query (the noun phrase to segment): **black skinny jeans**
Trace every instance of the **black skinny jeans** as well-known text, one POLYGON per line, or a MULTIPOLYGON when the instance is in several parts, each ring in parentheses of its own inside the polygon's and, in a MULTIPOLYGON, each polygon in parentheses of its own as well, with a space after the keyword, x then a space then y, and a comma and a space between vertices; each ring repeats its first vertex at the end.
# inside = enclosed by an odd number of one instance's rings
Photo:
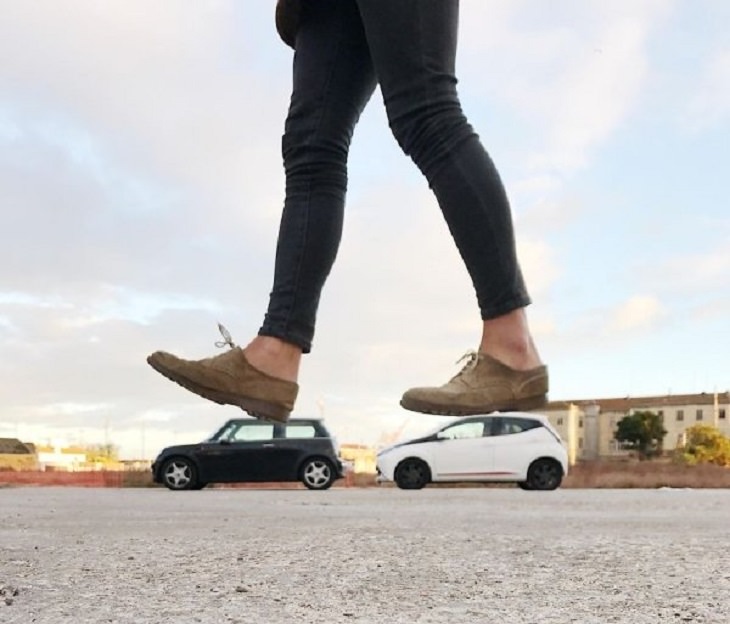
POLYGON ((463 114, 456 91, 455 62, 458 22, 458 0, 304 0, 302 19, 297 35, 293 69, 293 91, 282 143, 286 180, 286 195, 278 239, 273 290, 260 335, 277 337, 301 347, 306 354, 311 348, 320 293, 333 264, 341 238, 347 181, 347 157, 354 128, 376 85, 380 85, 391 130, 404 152, 410 156, 428 180, 473 282, 482 319, 493 318, 530 304, 516 256, 512 222, 507 196, 494 165, 463 114))

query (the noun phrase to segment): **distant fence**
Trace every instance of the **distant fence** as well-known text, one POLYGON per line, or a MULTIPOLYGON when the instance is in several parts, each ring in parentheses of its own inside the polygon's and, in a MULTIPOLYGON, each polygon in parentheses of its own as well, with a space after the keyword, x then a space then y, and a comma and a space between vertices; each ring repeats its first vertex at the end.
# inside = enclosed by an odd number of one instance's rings
POLYGON ((0 471, 0 486, 7 485, 69 486, 82 487, 122 487, 127 485, 128 476, 135 473, 120 471, 84 471, 72 472, 50 471, 0 471))

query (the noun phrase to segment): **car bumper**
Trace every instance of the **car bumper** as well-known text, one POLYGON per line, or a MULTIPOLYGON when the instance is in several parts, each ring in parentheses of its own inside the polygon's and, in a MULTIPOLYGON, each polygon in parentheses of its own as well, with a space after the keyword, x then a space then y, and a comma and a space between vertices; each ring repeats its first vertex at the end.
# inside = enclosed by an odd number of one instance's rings
POLYGON ((381 459, 379 458, 376 465, 376 481, 380 483, 393 480, 393 475, 395 468, 396 462, 389 458, 385 458, 381 459))
POLYGON ((152 463, 151 467, 152 479, 154 483, 159 483, 160 481, 158 477, 158 468, 159 462, 156 461, 152 463))
POLYGON ((338 468, 339 470, 339 475, 341 478, 354 473, 354 463, 348 460, 340 460, 338 468))

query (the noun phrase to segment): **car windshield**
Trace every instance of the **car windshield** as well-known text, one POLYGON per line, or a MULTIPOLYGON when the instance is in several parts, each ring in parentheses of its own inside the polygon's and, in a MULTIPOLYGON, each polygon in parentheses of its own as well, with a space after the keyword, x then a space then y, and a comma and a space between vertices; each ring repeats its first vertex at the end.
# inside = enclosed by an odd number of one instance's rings
POLYGON ((274 423, 254 420, 248 421, 241 421, 235 420, 227 423, 215 434, 207 441, 214 442, 219 442, 223 441, 234 442, 265 440, 274 438, 274 423))
POLYGON ((237 424, 233 421, 227 423, 221 428, 215 432, 208 438, 205 440, 212 442, 219 441, 223 439, 229 439, 233 431, 237 428, 237 424))
POLYGON ((436 435, 446 427, 451 425, 454 419, 450 418, 447 422, 440 422, 439 424, 428 429, 423 433, 417 436, 418 438, 434 436, 436 435))

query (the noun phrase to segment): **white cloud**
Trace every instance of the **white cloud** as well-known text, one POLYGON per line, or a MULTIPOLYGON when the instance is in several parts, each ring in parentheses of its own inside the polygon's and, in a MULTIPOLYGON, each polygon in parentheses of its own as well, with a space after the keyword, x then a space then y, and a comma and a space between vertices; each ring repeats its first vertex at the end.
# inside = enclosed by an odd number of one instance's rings
MULTIPOLYGON (((196 231, 241 226, 240 205, 254 203, 258 220, 277 217, 281 201, 270 203, 270 186, 282 187, 279 142, 289 83, 286 78, 274 79, 252 48, 265 19, 268 27, 272 16, 262 8, 236 15, 236 4, 226 2, 186 5, 165 1, 140 11, 141 3, 106 3, 102 6, 82 1, 65 3, 45 2, 7 5, 0 31, 0 55, 5 60, 0 75, 0 85, 8 95, 0 107, 0 119, 14 132, 4 134, 15 156, 15 167, 33 171, 33 177, 57 178, 65 172, 82 171, 81 179, 63 185, 54 196, 37 189, 43 205, 51 205, 85 187, 97 188, 96 210, 125 210, 152 202, 155 212, 173 202, 175 218, 196 231), (59 164, 63 167, 52 176, 38 169, 57 170, 59 164), (38 158, 47 152, 47 164, 38 158)), ((257 219, 246 219, 247 229, 254 243, 257 219)), ((173 236, 172 215, 164 221, 173 236)), ((278 71, 286 70, 284 51, 278 71)), ((153 231, 159 226, 155 218, 148 224, 153 231)), ((82 201, 69 211, 90 206, 82 201)))
POLYGON ((652 328, 666 313, 665 308, 659 299, 650 295, 637 295, 630 298, 624 302, 613 311, 609 320, 609 327, 612 332, 622 332, 652 328))
POLYGON ((705 323, 715 321, 726 322, 730 315, 730 297, 726 296, 724 291, 709 299, 710 300, 694 306, 692 308, 689 315, 693 322, 705 323))
POLYGON ((528 288, 533 299, 547 295, 551 288, 559 279, 561 271, 556 261, 554 252, 550 244, 542 240, 530 240, 522 238, 518 242, 518 254, 528 288))
POLYGON ((709 282, 719 284, 723 283, 727 286, 730 282, 730 246, 724 246, 702 254, 697 254, 689 259, 688 267, 693 274, 695 278, 705 282, 709 282))
POLYGON ((517 204, 522 205, 534 201, 540 202, 560 191, 563 186, 563 180, 553 173, 543 171, 515 181, 510 187, 510 195, 517 204))
POLYGON ((220 314, 222 306, 214 301, 208 300, 183 293, 176 293, 163 294, 138 292, 123 286, 104 285, 103 293, 97 293, 95 297, 87 302, 83 308, 65 320, 65 324, 71 327, 83 327, 113 320, 133 321, 139 323, 150 323, 168 311, 196 311, 220 314))
POLYGON ((534 170, 569 173, 586 166, 595 150, 623 123, 635 108, 648 70, 647 44, 649 36, 668 12, 670 4, 656 0, 639 2, 584 3, 562 2, 539 5, 529 2, 513 2, 465 3, 462 10, 465 15, 463 33, 466 72, 478 71, 488 97, 501 99, 516 111, 521 111, 540 147, 535 149, 530 162, 534 170), (472 63, 479 70, 470 70, 472 63))
POLYGON ((699 292, 725 292, 730 281, 730 239, 722 237, 704 251, 696 253, 674 254, 641 271, 644 280, 650 281, 667 293, 686 295, 699 292))
POLYGON ((63 403, 56 403, 39 406, 37 411, 40 416, 46 417, 51 415, 62 416, 81 414, 92 412, 102 412, 109 409, 111 405, 107 403, 92 403, 94 404, 79 402, 80 403, 65 402, 63 403))
POLYGON ((730 119, 730 48, 726 48, 715 51, 712 57, 706 63, 700 73, 694 94, 689 101, 685 122, 687 126, 697 132, 707 130, 721 123, 727 123, 730 119))
POLYGON ((5 292, 0 292, 0 306, 26 306, 42 308, 63 309, 69 309, 73 306, 69 302, 63 301, 59 296, 44 296, 36 294, 26 293, 14 291, 7 291, 5 292))

